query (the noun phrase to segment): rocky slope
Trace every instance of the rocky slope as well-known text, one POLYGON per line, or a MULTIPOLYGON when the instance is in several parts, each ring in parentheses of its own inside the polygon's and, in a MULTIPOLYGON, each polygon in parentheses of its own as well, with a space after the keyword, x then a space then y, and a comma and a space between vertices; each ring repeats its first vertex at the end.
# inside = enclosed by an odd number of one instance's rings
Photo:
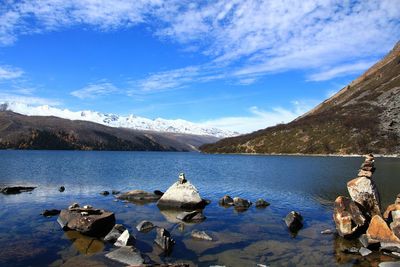
POLYGON ((387 56, 373 66, 362 75, 329 99, 325 101, 309 112, 289 123, 275 126, 237 137, 223 139, 214 144, 202 145, 201 150, 208 153, 277 153, 332 154, 361 154, 369 152, 381 154, 400 154, 400 41, 387 56))
POLYGON ((48 116, 27 116, 8 111, 0 111, 0 149, 58 149, 81 150, 126 150, 149 151, 194 151, 202 144, 209 142, 214 142, 219 139, 212 136, 179 134, 177 133, 165 133, 108 127, 100 124, 84 121, 75 121, 48 116))

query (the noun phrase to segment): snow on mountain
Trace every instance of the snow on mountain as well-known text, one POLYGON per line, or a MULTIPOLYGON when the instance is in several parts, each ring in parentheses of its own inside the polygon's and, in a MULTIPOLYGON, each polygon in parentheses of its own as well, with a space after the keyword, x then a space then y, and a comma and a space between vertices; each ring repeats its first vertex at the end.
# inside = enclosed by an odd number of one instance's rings
POLYGON ((203 126, 198 123, 194 123, 180 119, 175 120, 171 120, 159 118, 153 120, 146 118, 133 115, 125 116, 121 116, 113 114, 105 114, 98 112, 88 110, 75 112, 67 109, 60 109, 46 105, 38 106, 34 106, 23 103, 15 102, 7 102, 0 105, 0 110, 7 110, 30 116, 53 116, 66 119, 88 121, 97 123, 112 127, 119 127, 140 130, 145 130, 161 132, 168 132, 185 134, 204 135, 208 135, 222 138, 235 136, 239 133, 203 126))

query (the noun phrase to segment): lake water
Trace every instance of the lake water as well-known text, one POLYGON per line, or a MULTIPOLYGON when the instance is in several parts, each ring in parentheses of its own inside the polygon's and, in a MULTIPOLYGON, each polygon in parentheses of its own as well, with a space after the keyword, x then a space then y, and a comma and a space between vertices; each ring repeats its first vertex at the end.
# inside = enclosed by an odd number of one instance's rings
MULTIPOLYGON (((332 218, 332 204, 337 195, 347 195, 346 182, 355 177, 363 158, 356 157, 259 156, 231 155, 208 155, 197 153, 41 151, 0 151, 0 185, 34 185, 38 186, 33 192, 14 195, 0 195, 0 266, 80 266, 85 263, 100 266, 120 266, 104 259, 103 255, 112 250, 111 246, 73 232, 63 232, 56 221, 57 217, 45 218, 39 214, 45 209, 62 209, 74 202, 114 211, 118 223, 122 223, 136 235, 136 246, 154 261, 167 263, 184 262, 194 266, 224 265, 229 266, 256 266, 262 264, 273 266, 297 266, 302 265, 319 266, 352 265, 367 266, 394 259, 376 252, 366 258, 342 253, 343 248, 359 244, 355 241, 347 241, 335 235, 320 235, 321 230, 334 229, 332 218), (155 204, 139 205, 114 201, 113 195, 103 196, 98 192, 115 190, 126 191, 136 189, 164 191, 177 180, 178 172, 185 172, 186 176, 199 190, 203 198, 211 199, 212 203, 205 208, 204 213, 207 218, 204 222, 196 224, 186 224, 182 230, 173 219, 173 214, 161 213, 155 204), (177 243, 170 255, 164 255, 153 243, 155 231, 145 234, 136 232, 135 226, 142 220, 148 220, 169 230, 177 243), (264 209, 258 209, 253 206, 245 212, 238 212, 231 208, 220 207, 217 202, 224 194, 243 197, 254 202, 261 197, 272 204, 264 209), (293 209, 303 214, 305 224, 296 237, 289 233, 282 219, 293 209), (190 233, 193 229, 204 230, 215 239, 210 242, 191 239, 190 233), (62 185, 66 187, 65 192, 61 193, 57 189, 62 185)), ((377 158, 374 178, 380 190, 383 208, 393 202, 400 189, 400 159, 390 158, 377 158)))

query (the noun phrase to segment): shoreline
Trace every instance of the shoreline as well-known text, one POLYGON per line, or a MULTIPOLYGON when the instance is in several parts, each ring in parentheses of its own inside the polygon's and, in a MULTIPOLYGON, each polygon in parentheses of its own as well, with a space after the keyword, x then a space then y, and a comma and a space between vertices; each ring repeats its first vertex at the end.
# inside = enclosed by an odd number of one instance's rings
MULTIPOLYGON (((201 152, 199 153, 210 155, 235 155, 256 156, 301 156, 320 157, 363 157, 366 155, 364 154, 314 154, 294 153, 211 153, 201 152)), ((387 154, 389 155, 381 154, 374 154, 375 159, 376 158, 400 158, 400 154, 387 154)))

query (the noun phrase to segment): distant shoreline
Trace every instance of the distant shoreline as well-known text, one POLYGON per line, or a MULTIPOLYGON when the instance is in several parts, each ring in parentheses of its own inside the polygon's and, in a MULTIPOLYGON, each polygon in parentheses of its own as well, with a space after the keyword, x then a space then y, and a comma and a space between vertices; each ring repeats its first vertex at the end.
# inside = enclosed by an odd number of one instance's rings
MULTIPOLYGON (((204 154, 217 155, 247 155, 252 156, 250 155, 270 156, 302 156, 323 157, 364 157, 364 154, 313 154, 293 153, 212 153, 200 152, 204 154)), ((391 154, 387 155, 381 154, 373 154, 375 158, 379 157, 384 158, 400 158, 400 154, 391 154)))

